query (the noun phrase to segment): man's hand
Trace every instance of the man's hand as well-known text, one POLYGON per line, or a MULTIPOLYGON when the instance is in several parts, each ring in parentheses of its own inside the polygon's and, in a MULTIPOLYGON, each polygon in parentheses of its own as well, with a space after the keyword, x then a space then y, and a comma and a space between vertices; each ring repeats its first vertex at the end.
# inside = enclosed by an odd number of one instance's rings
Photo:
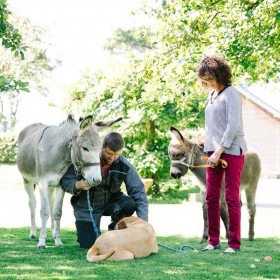
POLYGON ((75 188, 79 191, 82 190, 86 191, 90 189, 91 186, 85 181, 83 180, 79 180, 81 181, 77 181, 75 184, 75 188))

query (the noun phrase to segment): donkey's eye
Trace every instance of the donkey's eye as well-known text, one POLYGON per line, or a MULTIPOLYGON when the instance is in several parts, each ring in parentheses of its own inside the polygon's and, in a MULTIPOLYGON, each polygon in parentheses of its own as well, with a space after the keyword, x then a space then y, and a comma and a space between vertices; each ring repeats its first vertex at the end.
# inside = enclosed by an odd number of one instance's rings
POLYGON ((83 150, 87 152, 89 152, 89 149, 85 147, 82 147, 83 150))
POLYGON ((173 156, 173 157, 177 159, 181 159, 184 155, 183 153, 180 153, 173 156))

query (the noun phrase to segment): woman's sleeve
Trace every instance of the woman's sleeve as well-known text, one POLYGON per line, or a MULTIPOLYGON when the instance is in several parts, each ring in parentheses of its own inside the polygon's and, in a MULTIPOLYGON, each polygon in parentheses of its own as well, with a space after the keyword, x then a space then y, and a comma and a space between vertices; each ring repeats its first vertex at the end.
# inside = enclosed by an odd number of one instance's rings
POLYGON ((225 132, 221 140, 220 145, 228 149, 231 145, 235 136, 236 136, 239 130, 240 124, 240 116, 242 113, 242 101, 240 93, 236 90, 230 92, 225 96, 226 110, 226 123, 227 123, 225 132))

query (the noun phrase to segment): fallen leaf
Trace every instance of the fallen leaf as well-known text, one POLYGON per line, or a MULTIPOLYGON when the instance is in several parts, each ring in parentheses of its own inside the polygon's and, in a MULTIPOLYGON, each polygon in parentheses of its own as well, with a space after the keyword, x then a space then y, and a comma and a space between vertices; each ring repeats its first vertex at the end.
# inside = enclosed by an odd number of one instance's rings
POLYGON ((256 268, 256 265, 252 264, 249 266, 252 268, 256 268))

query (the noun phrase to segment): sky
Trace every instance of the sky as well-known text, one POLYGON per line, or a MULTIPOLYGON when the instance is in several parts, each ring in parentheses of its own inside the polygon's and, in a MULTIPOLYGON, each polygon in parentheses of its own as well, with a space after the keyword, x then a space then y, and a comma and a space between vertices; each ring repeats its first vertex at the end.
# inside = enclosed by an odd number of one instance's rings
MULTIPOLYGON (((142 0, 82 0, 78 1, 70 0, 8 0, 9 9, 16 15, 29 18, 32 24, 41 26, 46 30, 48 39, 52 46, 48 49, 48 53, 62 61, 62 66, 53 73, 52 85, 50 95, 51 101, 57 103, 63 98, 65 90, 65 86, 76 81, 83 70, 87 67, 96 69, 109 62, 110 58, 108 54, 101 48, 114 29, 121 27, 131 27, 139 25, 145 20, 143 18, 131 15, 130 11, 139 8, 141 4, 142 0)), ((48 101, 34 93, 30 93, 23 101, 20 107, 19 113, 20 121, 18 129, 34 122, 44 122, 48 124, 58 124, 66 117, 55 109, 47 106, 48 101)))

